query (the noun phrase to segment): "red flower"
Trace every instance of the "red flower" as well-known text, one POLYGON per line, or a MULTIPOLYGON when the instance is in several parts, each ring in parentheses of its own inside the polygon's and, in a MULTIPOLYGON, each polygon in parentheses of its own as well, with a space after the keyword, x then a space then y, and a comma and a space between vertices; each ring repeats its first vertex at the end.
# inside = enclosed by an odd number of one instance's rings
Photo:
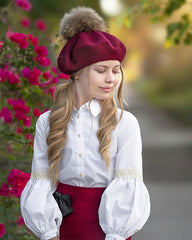
POLYGON ((38 19, 37 21, 36 19, 36 27, 41 31, 45 31, 47 28, 43 20, 38 19))
POLYGON ((49 66, 51 63, 50 59, 45 57, 41 57, 37 56, 36 59, 37 62, 42 66, 49 66))
POLYGON ((49 79, 52 78, 52 76, 49 72, 45 72, 41 75, 47 80, 49 79))
POLYGON ((25 137, 27 140, 33 140, 33 138, 32 134, 26 134, 25 137))
POLYGON ((34 37, 32 41, 32 45, 35 46, 38 44, 38 38, 36 37, 34 37))
POLYGON ((6 73, 5 75, 6 72, 2 69, 0 69, 0 83, 4 82, 5 81, 5 77, 6 73))
POLYGON ((18 134, 21 134, 23 131, 22 127, 18 127, 16 130, 17 135, 18 134))
POLYGON ((5 71, 4 74, 4 76, 10 84, 15 84, 20 83, 19 77, 16 73, 15 75, 12 71, 5 71))
POLYGON ((24 223, 25 225, 24 220, 22 216, 19 216, 17 219, 16 224, 20 227, 24 225, 24 223))
POLYGON ((2 48, 4 43, 1 41, 0 42, 0 50, 2 48))
POLYGON ((28 43, 27 39, 26 41, 27 37, 25 34, 16 32, 17 33, 12 33, 12 31, 9 35, 9 39, 14 42, 16 42, 19 46, 20 48, 24 48, 24 49, 28 47, 28 43))
POLYGON ((30 127, 31 123, 31 117, 25 115, 28 113, 29 113, 30 109, 25 103, 25 102, 22 98, 18 100, 16 99, 8 99, 8 104, 11 105, 15 113, 15 115, 14 115, 16 119, 21 120, 22 120, 24 125, 28 127, 30 127))
POLYGON ((16 0, 16 5, 17 5, 21 8, 27 11, 31 10, 32 6, 31 3, 28 2, 28 0, 16 0))
POLYGON ((49 91, 53 99, 55 88, 54 84, 53 86, 50 87, 49 91))
POLYGON ((51 68, 52 72, 57 74, 58 72, 56 67, 53 67, 51 68))
POLYGON ((46 47, 44 46, 36 46, 34 50, 35 50, 36 54, 41 57, 44 57, 48 55, 48 51, 46 47))
POLYGON ((11 188, 11 194, 19 198, 20 198, 22 192, 24 188, 30 177, 30 175, 29 173, 25 173, 18 169, 12 169, 9 174, 7 178, 8 183, 11 188))
POLYGON ((53 77, 52 79, 52 83, 58 83, 59 82, 59 78, 57 77, 53 77))
POLYGON ((33 34, 28 34, 28 36, 27 36, 29 40, 30 42, 31 40, 32 45, 35 46, 38 44, 38 38, 33 36, 33 34))
POLYGON ((67 75, 63 73, 59 73, 58 76, 60 78, 68 80, 70 77, 70 75, 67 75))
POLYGON ((40 110, 37 108, 33 110, 33 112, 34 116, 39 117, 41 114, 40 110))
POLYGON ((0 196, 4 196, 9 197, 10 195, 10 189, 9 185, 5 184, 7 183, 2 183, 2 185, 0 189, 0 196))
POLYGON ((46 58, 47 54, 48 56, 48 51, 46 47, 44 46, 36 46, 35 49, 35 53, 37 54, 36 59, 37 63, 38 61, 40 65, 43 66, 47 66, 51 64, 51 63, 50 59, 46 58))
POLYGON ((25 68, 24 68, 22 72, 23 76, 27 78, 28 79, 30 84, 35 85, 39 85, 39 76, 41 75, 41 71, 35 67, 34 67, 32 71, 27 67, 25 68))
POLYGON ((24 116, 23 120, 23 124, 27 127, 30 127, 31 125, 31 117, 27 116, 24 116))
MULTIPOLYGON (((25 102, 21 97, 19 100, 15 99, 8 99, 8 104, 10 104, 15 112, 17 113, 18 112, 25 114, 27 114, 30 110, 30 109, 26 104, 25 106, 25 102)), ((21 120, 20 118, 19 120, 21 120)))
POLYGON ((23 18, 23 20, 22 18, 20 22, 22 26, 27 28, 28 27, 29 27, 31 23, 30 19, 26 18, 23 18))
POLYGON ((0 238, 4 237, 2 236, 6 234, 5 227, 6 226, 2 223, 0 223, 0 238))
POLYGON ((12 115, 10 110, 8 109, 10 108, 4 107, 1 109, 0 116, 0 118, 3 118, 5 123, 11 123, 12 121, 12 115))

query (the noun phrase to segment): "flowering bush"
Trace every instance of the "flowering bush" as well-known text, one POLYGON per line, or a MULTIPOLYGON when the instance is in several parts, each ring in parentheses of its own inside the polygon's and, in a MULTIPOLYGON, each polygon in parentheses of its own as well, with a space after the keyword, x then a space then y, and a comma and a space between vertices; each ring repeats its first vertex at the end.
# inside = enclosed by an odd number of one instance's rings
POLYGON ((33 36, 32 34, 25 35, 24 33, 14 33, 9 31, 1 49, 0 67, 0 88, 3 99, 3 106, 0 111, 0 118, 5 123, 5 127, 7 131, 7 125, 12 126, 6 134, 11 134, 11 144, 16 139, 18 143, 18 137, 14 138, 18 133, 22 142, 31 142, 31 138, 28 138, 29 134, 34 133, 34 125, 35 121, 31 118, 37 117, 45 111, 49 109, 49 104, 54 91, 54 86, 59 80, 68 78, 68 76, 58 72, 56 67, 51 65, 51 61, 48 57, 48 50, 46 46, 38 45, 38 38, 33 36))
MULTIPOLYGON (((1 207, 6 207, 7 209, 11 209, 11 211, 15 213, 11 217, 14 222, 17 226, 17 228, 14 233, 14 237, 20 234, 23 228, 24 238, 22 239, 26 239, 28 236, 28 239, 33 239, 33 237, 30 232, 25 228, 24 223, 22 216, 20 216, 19 207, 19 200, 22 192, 26 184, 30 177, 30 173, 25 173, 18 169, 12 169, 9 174, 7 178, 7 182, 6 183, 2 183, 2 185, 0 189, 0 201, 1 207)), ((2 238, 7 233, 5 232, 10 233, 10 229, 5 230, 5 224, 0 224, 0 238, 2 238)))
MULTIPOLYGON (((49 55, 49 50, 46 45, 40 44, 39 38, 31 33, 13 32, 10 25, 7 32, 0 42, 0 131, 0 136, 3 143, 0 147, 0 162, 10 166, 16 164, 20 165, 26 163, 27 159, 31 161, 32 146, 36 120, 41 114, 49 109, 52 104, 52 97, 56 83, 63 79, 68 79, 69 76, 59 72, 56 66, 53 65, 49 55)), ((7 239, 36 239, 25 226, 23 219, 20 215, 19 206, 19 199, 22 191, 30 176, 31 175, 13 167, 7 178, 7 182, 3 182, 0 186, 0 216, 4 216, 3 221, 0 218, 0 238, 7 239)), ((20 8, 26 11, 31 10, 32 6, 28 0, 15 0, 15 4, 20 8)), ((45 31, 47 27, 43 21, 39 19, 35 22, 37 28, 41 31, 45 31)), ((28 27, 31 23, 30 19, 26 17, 21 23, 24 28, 28 27)), ((2 6, 0 2, 0 7, 2 6)))

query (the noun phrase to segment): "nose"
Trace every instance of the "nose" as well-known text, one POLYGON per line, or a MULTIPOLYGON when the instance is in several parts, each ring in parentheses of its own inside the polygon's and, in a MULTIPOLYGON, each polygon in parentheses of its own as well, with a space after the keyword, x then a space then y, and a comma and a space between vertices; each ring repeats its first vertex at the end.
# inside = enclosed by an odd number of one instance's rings
POLYGON ((107 83, 111 83, 115 82, 115 76, 113 72, 111 71, 109 71, 106 76, 105 80, 107 83))

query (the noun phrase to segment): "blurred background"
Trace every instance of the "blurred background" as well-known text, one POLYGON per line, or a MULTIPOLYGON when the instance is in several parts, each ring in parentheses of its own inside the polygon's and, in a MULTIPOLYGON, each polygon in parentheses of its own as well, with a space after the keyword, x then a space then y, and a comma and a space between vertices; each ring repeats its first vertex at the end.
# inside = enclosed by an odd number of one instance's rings
POLYGON ((126 80, 124 91, 126 102, 129 104, 125 108, 136 116, 140 124, 143 142, 143 156, 144 180, 150 193, 152 209, 150 218, 142 230, 133 236, 133 240, 191 240, 192 232, 192 210, 191 206, 192 198, 192 113, 192 35, 191 31, 192 15, 192 1, 174 0, 159 1, 109 0, 73 0, 67 1, 53 0, 32 0, 32 11, 20 11, 12 4, 8 19, 6 9, 2 10, 1 15, 4 24, 0 24, 1 38, 11 25, 11 30, 27 33, 33 32, 41 40, 54 49, 50 48, 50 53, 53 63, 56 59, 60 46, 56 37, 59 27, 59 21, 65 12, 76 6, 90 6, 102 15, 108 24, 110 33, 116 35, 126 45, 128 54, 123 64, 126 80), (44 21, 47 28, 40 32, 33 23, 37 18, 44 21), (31 24, 25 26, 21 21, 27 18, 31 24))

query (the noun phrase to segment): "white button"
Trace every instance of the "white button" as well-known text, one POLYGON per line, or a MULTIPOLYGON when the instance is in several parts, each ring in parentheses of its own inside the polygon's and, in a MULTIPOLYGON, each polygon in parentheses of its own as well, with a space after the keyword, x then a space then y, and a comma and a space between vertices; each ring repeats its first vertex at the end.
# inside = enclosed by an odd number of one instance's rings
POLYGON ((81 173, 78 175, 81 177, 83 177, 83 174, 81 173))
POLYGON ((83 109, 84 110, 87 108, 84 106, 83 109))
POLYGON ((82 154, 80 152, 79 157, 82 157, 82 154))

